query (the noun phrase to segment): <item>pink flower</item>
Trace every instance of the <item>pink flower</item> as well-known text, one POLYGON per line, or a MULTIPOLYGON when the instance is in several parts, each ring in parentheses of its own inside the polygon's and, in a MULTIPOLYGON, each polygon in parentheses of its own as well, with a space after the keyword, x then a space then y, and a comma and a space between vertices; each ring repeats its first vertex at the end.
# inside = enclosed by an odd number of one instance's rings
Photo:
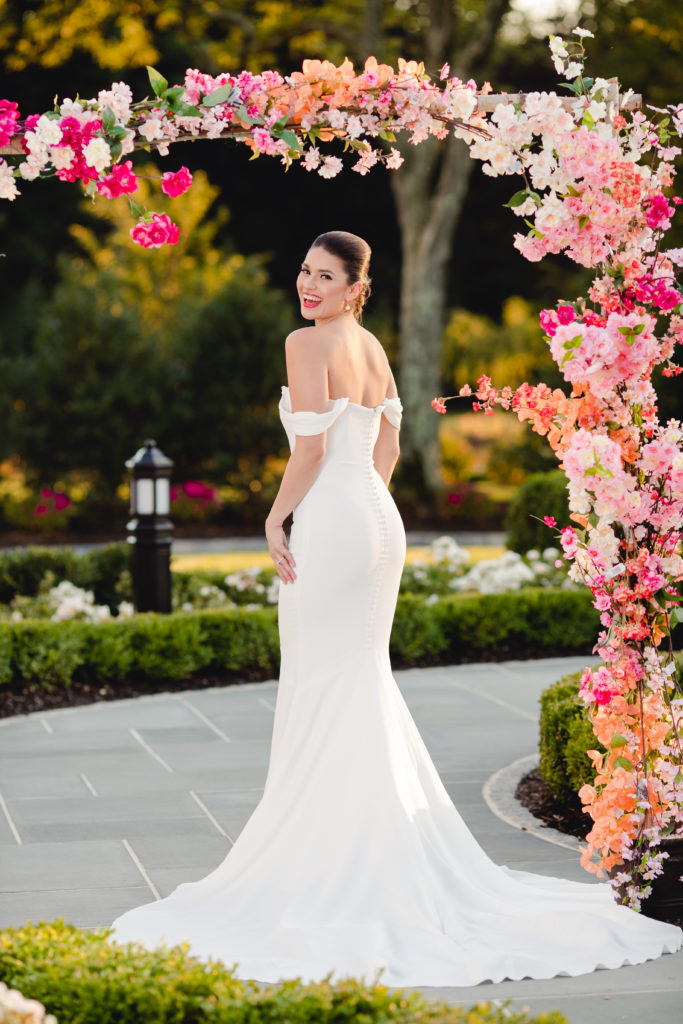
POLYGON ((557 522, 554 517, 550 516, 544 516, 543 522, 550 527, 557 527, 557 522))
POLYGON ((108 198, 115 198, 125 194, 132 194, 138 189, 138 180, 133 171, 133 163, 129 160, 124 163, 112 167, 110 175, 98 182, 97 187, 98 193, 108 198))
POLYGON ((460 397, 465 397, 469 396, 473 393, 469 384, 465 384, 460 388, 458 393, 460 397))
POLYGON ((154 213, 149 220, 140 220, 130 231, 132 240, 146 248, 153 247, 159 248, 165 244, 176 244, 179 236, 179 229, 170 219, 167 214, 160 214, 154 213))
POLYGON ((572 322, 576 319, 576 314, 573 307, 568 305, 563 305, 558 307, 557 312, 557 317, 561 325, 566 325, 572 322))
POLYGON ((656 193, 646 201, 646 221, 648 226, 653 229, 660 229, 665 230, 670 227, 670 218, 674 211, 664 196, 660 193, 656 193))
POLYGON ((173 198, 177 197, 185 193, 190 187, 192 183, 192 176, 187 167, 183 166, 176 172, 167 172, 163 174, 161 188, 164 193, 173 198))
POLYGON ((18 130, 17 126, 19 118, 19 112, 17 103, 4 99, 0 99, 0 146, 4 146, 8 144, 11 138, 16 134, 18 130))
POLYGON ((447 412, 445 402, 443 397, 442 397, 432 399, 431 404, 432 408, 437 412, 443 414, 447 412))

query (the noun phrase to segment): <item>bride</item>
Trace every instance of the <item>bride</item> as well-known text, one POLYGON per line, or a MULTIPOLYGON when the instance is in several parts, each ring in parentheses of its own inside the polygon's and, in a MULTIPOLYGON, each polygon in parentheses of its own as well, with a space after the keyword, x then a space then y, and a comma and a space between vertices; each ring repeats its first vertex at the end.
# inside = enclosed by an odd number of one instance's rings
POLYGON ((291 333, 286 342, 288 387, 283 387, 279 410, 292 453, 266 524, 268 547, 280 578, 279 621, 282 660, 269 766, 263 797, 223 863, 201 881, 181 885, 167 898, 130 911, 115 921, 113 938, 152 946, 187 941, 193 954, 235 964, 238 977, 266 982, 296 977, 309 981, 354 975, 371 981, 382 968, 382 982, 392 986, 471 986, 487 980, 543 978, 643 962, 681 947, 682 931, 615 904, 608 884, 579 883, 514 871, 494 864, 475 841, 446 792, 390 671, 389 638, 405 554, 405 532, 387 486, 398 457, 402 407, 385 353, 376 338, 359 324, 360 311, 369 292, 369 246, 355 235, 336 231, 319 236, 308 251, 297 280, 301 314, 311 325, 291 333), (288 545, 282 524, 292 510, 295 516, 288 545))

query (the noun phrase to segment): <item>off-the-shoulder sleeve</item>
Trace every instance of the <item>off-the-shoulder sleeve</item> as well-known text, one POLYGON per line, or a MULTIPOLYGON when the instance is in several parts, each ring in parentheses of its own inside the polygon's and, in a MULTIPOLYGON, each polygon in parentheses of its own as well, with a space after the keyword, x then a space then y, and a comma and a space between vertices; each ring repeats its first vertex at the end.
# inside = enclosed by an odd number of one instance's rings
POLYGON ((383 413, 395 428, 400 429, 402 416, 402 403, 398 397, 384 399, 383 407, 383 413))
POLYGON ((349 399, 347 397, 331 400, 328 411, 321 413, 309 411, 291 412, 291 401, 288 389, 283 386, 279 409, 282 421, 287 431, 299 436, 312 436, 326 431, 335 421, 348 404, 349 399))

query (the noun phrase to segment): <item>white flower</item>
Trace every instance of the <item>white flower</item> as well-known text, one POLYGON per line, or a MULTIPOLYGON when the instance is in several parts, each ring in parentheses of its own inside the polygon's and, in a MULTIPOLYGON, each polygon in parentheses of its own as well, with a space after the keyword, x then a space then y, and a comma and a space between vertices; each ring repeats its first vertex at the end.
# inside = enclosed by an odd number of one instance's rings
POLYGON ((62 117, 71 116, 77 117, 79 120, 83 120, 80 116, 83 112, 84 109, 80 102, 73 101, 69 98, 65 98, 60 107, 60 113, 62 117))
POLYGON ((161 119, 157 117, 149 117, 139 128, 139 133, 149 141, 163 138, 164 134, 163 127, 163 123, 161 119))
POLYGON ((332 108, 327 113, 327 121, 333 129, 344 129, 346 122, 346 117, 345 113, 337 108, 332 108))
POLYGON ((122 601, 118 607, 118 611, 119 617, 124 618, 129 618, 133 616, 135 612, 135 609, 133 603, 128 601, 122 601))
POLYGON ((572 34, 582 38, 594 38, 594 34, 588 30, 577 27, 573 30, 572 34))
POLYGON ((14 176, 11 167, 0 157, 0 199, 5 199, 12 201, 20 194, 16 184, 16 180, 14 176))
POLYGON ((390 169, 398 169, 404 161, 404 159, 396 148, 392 147, 390 155, 386 160, 386 166, 390 169))
POLYGON ((346 133, 349 138, 355 139, 362 135, 364 130, 363 124, 360 118, 354 114, 348 117, 346 125, 346 133))
POLYGON ((98 95, 98 103, 103 109, 108 105, 119 121, 126 123, 130 117, 130 105, 133 99, 133 95, 130 87, 125 83, 119 82, 113 84, 110 90, 101 90, 98 95))
POLYGON ((565 68, 563 72, 562 72, 567 79, 575 79, 581 75, 583 70, 581 62, 571 61, 565 68))
POLYGON ((593 100, 586 109, 588 113, 594 121, 598 121, 604 118, 606 113, 606 103, 593 100))
POLYGON ((449 112, 453 117, 467 121, 477 107, 477 97, 473 90, 466 88, 459 88, 451 92, 449 96, 449 112))
POLYGON ((43 113, 40 117, 34 129, 35 134, 45 145, 56 145, 60 143, 62 139, 62 131, 57 119, 49 117, 43 113))
POLYGON ((303 166, 306 170, 311 171, 317 169, 320 163, 320 153, 318 147, 311 147, 306 150, 303 162, 303 166))
POLYGON ((75 157, 75 153, 72 146, 63 146, 53 147, 50 154, 53 165, 57 170, 70 167, 75 157))
POLYGON ((329 156, 325 158, 322 166, 318 170, 319 175, 324 178, 331 178, 337 175, 342 170, 343 166, 342 160, 339 157, 329 156))
MULTIPOLYGON (((24 180, 34 180, 39 176, 42 168, 42 164, 29 160, 19 163, 18 169, 19 173, 24 180)), ((15 197, 12 196, 7 196, 11 199, 15 197)))
POLYGON ((564 41, 561 37, 553 35, 549 35, 549 47, 553 57, 564 58, 568 56, 564 41))
POLYGON ((90 140, 83 150, 83 154, 86 164, 92 167, 99 173, 111 164, 111 151, 109 145, 105 139, 100 137, 95 137, 90 140))

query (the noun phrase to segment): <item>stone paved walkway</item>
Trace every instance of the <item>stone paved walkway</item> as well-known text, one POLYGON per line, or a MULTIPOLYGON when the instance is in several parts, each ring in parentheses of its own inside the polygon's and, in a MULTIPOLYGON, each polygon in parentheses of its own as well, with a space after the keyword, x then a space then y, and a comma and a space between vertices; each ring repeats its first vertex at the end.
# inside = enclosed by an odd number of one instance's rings
MULTIPOLYGON (((276 682, 154 696, 0 720, 0 927, 59 917, 85 927, 106 926, 122 911, 169 893, 178 883, 200 878, 220 862, 258 802, 265 779, 277 686, 276 682)), ((548 659, 537 661, 406 670, 395 675, 450 794, 483 848, 496 862, 544 874, 587 880, 574 850, 510 825, 516 815, 500 807, 511 791, 505 768, 536 750, 538 696, 545 686, 567 672, 582 667, 586 659, 548 659), (507 820, 502 820, 486 801, 485 793, 507 820)), ((672 1024, 683 1019, 683 952, 647 964, 572 978, 483 985, 469 989, 423 989, 424 993, 468 1006, 477 1001, 510 999, 516 1008, 527 1006, 534 1012, 560 1007, 573 1024, 612 1024, 619 1021, 672 1024)))

